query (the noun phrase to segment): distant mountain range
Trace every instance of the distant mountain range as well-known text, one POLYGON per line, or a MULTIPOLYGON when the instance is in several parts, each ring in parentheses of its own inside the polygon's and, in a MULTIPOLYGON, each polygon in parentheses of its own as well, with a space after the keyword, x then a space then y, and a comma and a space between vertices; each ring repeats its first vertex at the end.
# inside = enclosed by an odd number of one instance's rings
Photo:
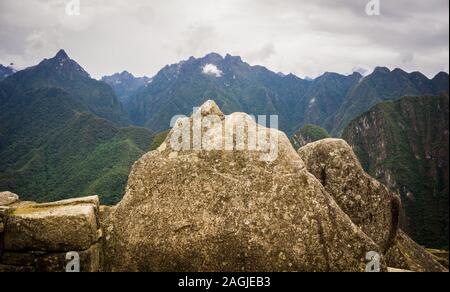
MULTIPOLYGON (((265 115, 274 114, 279 115, 280 129, 290 135, 307 124, 313 124, 323 127, 334 136, 339 136, 347 124, 354 118, 363 113, 379 102, 397 99, 406 95, 436 95, 442 92, 448 92, 448 73, 441 72, 431 80, 419 72, 407 73, 399 69, 391 71, 387 68, 381 67, 376 68, 373 73, 365 77, 357 73, 347 76, 334 73, 327 73, 313 80, 304 80, 291 74, 285 75, 273 72, 262 66, 251 66, 237 57, 227 55, 223 57, 218 54, 212 53, 202 58, 191 58, 176 64, 166 66, 153 77, 151 83, 146 84, 125 100, 124 106, 133 124, 144 126, 159 132, 167 129, 172 116, 181 114, 189 115, 194 107, 209 99, 215 100, 225 113, 242 111, 256 115, 261 114, 265 115)), ((123 94, 118 89, 117 94, 123 94)))
MULTIPOLYGON (((365 112, 378 103, 386 101, 399 99, 401 97, 408 96, 438 95, 449 92, 449 73, 441 72, 430 80, 426 76, 419 72, 408 73, 400 69, 396 69, 391 71, 387 68, 379 67, 371 74, 363 79, 351 88, 338 111, 332 120, 334 125, 331 133, 335 135, 340 135, 349 122, 356 117, 365 112)), ((332 126, 329 124, 328 129, 332 126)))
POLYGON ((70 59, 64 51, 60 51, 55 57, 41 62, 36 66, 20 71, 0 82, 0 160, 0 189, 16 191, 23 199, 40 201, 76 197, 88 194, 99 194, 104 204, 112 204, 121 199, 131 165, 150 148, 153 138, 153 133, 147 129, 134 127, 120 128, 129 123, 113 90, 106 83, 94 80, 74 61, 70 59))
POLYGON ((9 96, 18 91, 22 93, 46 87, 60 88, 64 90, 85 107, 90 112, 98 116, 109 120, 119 125, 128 125, 129 121, 116 95, 111 87, 104 83, 91 78, 89 74, 77 63, 74 60, 70 59, 64 50, 60 50, 54 58, 49 59, 45 59, 37 65, 20 71, 3 81, 1 86, 5 96, 9 96))
POLYGON ((448 249, 449 229, 449 100, 448 93, 438 97, 427 96, 417 97, 405 97, 393 102, 391 101, 378 104, 364 114, 352 121, 344 131, 343 136, 352 146, 366 171, 383 183, 401 194, 404 213, 402 224, 405 231, 421 244, 431 247, 448 249))
POLYGON ((106 83, 110 85, 114 90, 119 98, 120 101, 124 103, 128 102, 128 99, 134 95, 140 88, 145 86, 153 80, 147 77, 136 77, 126 71, 121 72, 123 73, 117 73, 110 76, 104 76, 101 80, 106 83))
POLYGON ((167 65, 152 78, 137 78, 125 71, 121 73, 103 77, 101 81, 92 79, 84 69, 61 50, 52 58, 44 60, 37 65, 15 73, 8 70, 8 76, 0 84, 0 189, 16 191, 29 199, 56 199, 76 196, 92 192, 100 194, 104 203, 114 202, 122 195, 129 168, 136 159, 150 148, 154 148, 165 134, 160 135, 153 141, 154 133, 167 131, 172 116, 181 114, 190 115, 193 107, 201 105, 208 99, 214 99, 225 113, 241 111, 257 115, 279 114, 280 128, 291 135, 308 123, 323 127, 334 136, 338 136, 350 121, 381 101, 397 99, 404 95, 436 94, 440 92, 448 92, 448 73, 441 73, 431 80, 419 73, 407 73, 399 69, 393 71, 380 67, 366 77, 356 73, 346 76, 335 73, 327 73, 313 80, 304 80, 292 74, 286 75, 273 72, 262 66, 251 66, 235 56, 211 53, 202 58, 190 58, 177 64, 167 65))
POLYGON ((154 77, 152 83, 132 97, 125 106, 133 123, 160 131, 167 129, 170 121, 173 116, 181 114, 190 115, 193 107, 202 104, 209 99, 215 100, 222 109, 227 113, 242 111, 254 114, 280 114, 281 125, 290 125, 293 130, 297 126, 288 118, 294 115, 295 106, 298 101, 299 94, 304 94, 310 82, 301 79, 291 75, 283 77, 260 66, 250 66, 242 61, 239 57, 233 57, 228 54, 225 58, 213 53, 199 59, 191 57, 189 60, 165 67, 154 77))

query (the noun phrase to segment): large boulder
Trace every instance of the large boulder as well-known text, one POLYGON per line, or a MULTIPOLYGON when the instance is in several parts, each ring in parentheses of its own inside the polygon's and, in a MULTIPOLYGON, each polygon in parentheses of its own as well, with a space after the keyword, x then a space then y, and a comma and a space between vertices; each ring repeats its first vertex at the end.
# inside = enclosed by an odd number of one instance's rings
POLYGON ((382 248, 388 266, 394 268, 389 270, 425 272, 442 272, 447 270, 433 258, 433 256, 407 236, 403 231, 398 228, 401 205, 399 196, 365 173, 351 148, 344 140, 336 139, 325 139, 305 146, 299 149, 298 153, 303 160, 308 170, 319 179, 324 187, 335 200, 341 208, 352 220, 357 225, 382 248))
MULTIPOLYGON (((225 116, 212 101, 208 101, 189 119, 180 119, 158 150, 146 154, 133 166, 124 198, 117 206, 112 209, 104 223, 105 233, 104 270, 109 271, 346 271, 364 271, 366 266, 366 254, 370 251, 381 252, 380 247, 350 220, 325 189, 319 180, 308 172, 299 156, 293 148, 285 134, 273 129, 267 129, 257 125, 248 115, 241 113, 225 116), (252 128, 257 127, 259 133, 269 133, 277 151, 267 156, 264 148, 232 150, 220 146, 231 129, 225 126, 230 120, 236 122, 240 120, 248 123, 244 130, 247 139, 252 128), (172 141, 178 141, 180 133, 185 128, 195 131, 194 118, 200 116, 204 118, 215 116, 200 127, 203 138, 201 149, 174 149, 172 141)), ((237 144, 238 135, 230 135, 237 144)))
POLYGON ((325 139, 320 141, 309 144, 299 149, 298 153, 304 162, 308 171, 318 178, 326 190, 335 200, 341 208, 352 220, 359 227, 381 247, 383 252, 386 252, 394 243, 397 234, 399 222, 399 216, 401 205, 399 196, 391 191, 386 187, 365 173, 352 149, 344 140, 338 139, 325 139))
POLYGON ((0 192, 0 206, 7 206, 12 204, 18 201, 19 200, 19 196, 16 194, 6 191, 8 192, 0 192))

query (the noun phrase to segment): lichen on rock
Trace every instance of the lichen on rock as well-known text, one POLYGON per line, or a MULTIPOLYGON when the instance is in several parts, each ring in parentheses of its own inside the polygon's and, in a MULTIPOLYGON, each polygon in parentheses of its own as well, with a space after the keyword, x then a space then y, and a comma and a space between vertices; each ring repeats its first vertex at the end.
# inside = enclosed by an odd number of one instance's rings
POLYGON ((100 206, 97 196, 41 204, 16 201, 0 207, 0 271, 64 271, 67 251, 76 251, 80 258, 82 271, 260 272, 293 271, 365 271, 367 267, 367 254, 380 254, 381 271, 447 271, 433 257, 397 228, 401 204, 397 196, 364 172, 350 146, 342 140, 328 139, 309 144, 296 152, 283 132, 258 125, 252 117, 243 113, 224 115, 213 101, 208 101, 189 118, 179 119, 159 148, 146 154, 135 163, 130 174, 125 196, 119 204, 111 207, 100 206))
MULTIPOLYGON (((262 161, 258 151, 216 150, 188 150, 174 151, 167 146, 171 138, 188 119, 176 124, 160 148, 143 156, 133 167, 124 198, 111 212, 106 221, 105 269, 113 271, 363 271, 365 267, 365 256, 368 251, 381 251, 378 245, 350 220, 316 178, 310 174, 284 134, 274 129, 262 129, 276 136, 278 151, 276 161, 262 161)), ((216 135, 224 135, 224 119, 201 130, 216 135)), ((225 118, 213 102, 208 102, 201 110, 206 117, 210 111, 225 118)), ((245 114, 239 113, 234 115, 250 120, 245 114)))
POLYGON ((0 206, 5 206, 10 205, 18 201, 19 200, 19 196, 16 194, 6 191, 8 192, 0 192, 0 206))
POLYGON ((22 202, 18 201, 7 206, 0 206, 0 272, 65 272, 68 261, 66 256, 68 252, 76 252, 79 256, 80 271, 93 272, 100 270, 100 258, 102 247, 100 239, 102 234, 99 222, 99 201, 97 196, 73 199, 50 203, 39 204, 31 202, 22 202))
POLYGON ((305 163, 308 171, 318 178, 327 191, 335 200, 342 209, 352 220, 357 225, 381 247, 385 253, 393 244, 395 240, 399 223, 399 216, 401 205, 399 196, 365 173, 354 153, 352 149, 344 140, 338 139, 325 139, 318 142, 311 143, 299 149, 298 153, 305 163))
POLYGON ((399 268, 416 272, 448 272, 448 270, 433 258, 434 257, 422 247, 416 243, 404 232, 400 230, 395 242, 386 254, 386 260, 387 264, 393 267, 399 268))

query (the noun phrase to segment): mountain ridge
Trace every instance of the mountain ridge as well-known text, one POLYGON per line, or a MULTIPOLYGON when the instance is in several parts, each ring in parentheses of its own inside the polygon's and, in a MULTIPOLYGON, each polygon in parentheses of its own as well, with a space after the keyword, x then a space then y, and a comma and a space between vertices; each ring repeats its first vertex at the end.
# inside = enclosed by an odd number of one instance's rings
POLYGON ((15 69, 11 68, 10 66, 6 66, 6 67, 1 64, 0 65, 0 81, 1 81, 14 74, 15 73, 16 73, 15 69))
POLYGON ((125 70, 120 73, 116 73, 112 75, 102 77, 101 80, 111 86, 116 93, 122 103, 126 103, 128 99, 143 87, 152 81, 152 79, 146 76, 140 77, 136 77, 132 74, 125 70))
POLYGON ((6 95, 10 95, 18 91, 25 92, 44 87, 54 87, 63 89, 84 104, 87 109, 94 114, 107 119, 119 125, 125 125, 129 124, 128 118, 123 110, 123 108, 112 88, 104 82, 93 79, 90 76, 77 62, 69 58, 67 54, 64 50, 60 50, 53 58, 45 59, 38 64, 27 68, 18 72, 6 79, 2 81, 2 87, 6 95))
MULTIPOLYGON (((63 180, 55 169, 55 163, 65 162, 59 150, 81 144, 64 136, 64 132, 80 135, 88 127, 99 130, 89 137, 79 136, 80 140, 93 147, 80 151, 86 155, 78 158, 81 162, 94 153, 98 153, 98 161, 91 160, 92 164, 75 164, 79 167, 97 169, 99 161, 108 165, 106 148, 123 158, 119 161, 121 172, 119 179, 111 180, 124 182, 127 168, 151 146, 154 135, 153 128, 159 133, 164 133, 172 117, 179 114, 190 115, 192 108, 201 104, 207 99, 214 98, 226 114, 233 112, 245 112, 256 115, 279 115, 280 129, 290 134, 308 124, 315 124, 329 131, 342 124, 336 123, 336 118, 344 104, 349 101, 350 96, 363 104, 356 112, 362 111, 373 101, 377 102, 381 96, 385 99, 396 99, 397 94, 411 91, 417 94, 424 92, 448 91, 448 74, 444 72, 439 73, 431 80, 419 72, 407 73, 399 69, 391 70, 385 67, 379 67, 366 77, 356 72, 349 75, 327 72, 312 81, 304 80, 292 74, 280 74, 258 65, 251 66, 238 56, 209 54, 202 58, 191 57, 181 62, 165 66, 151 81, 136 89, 135 94, 126 99, 122 105, 112 87, 105 82, 92 79, 86 71, 64 51, 60 50, 53 58, 45 59, 38 64, 18 72, 0 82, 0 104, 3 110, 0 116, 0 160, 3 166, 0 170, 0 186, 20 185, 20 171, 27 170, 29 178, 34 174, 44 174, 50 171, 44 167, 52 167, 57 175, 59 184, 63 180), (393 75, 404 83, 393 93, 385 97, 377 94, 387 85, 396 89, 396 84, 385 83, 391 79, 383 77, 393 75), (64 137, 74 145, 62 143, 57 150, 44 140, 58 141, 57 137, 64 137), (361 91, 361 86, 372 94, 365 104, 365 95, 355 94, 361 91), (83 127, 74 122, 77 118, 87 121, 83 127), (131 123, 135 125, 125 130, 119 130, 131 123), (54 149, 49 152, 42 152, 42 149, 54 149), (75 125, 81 132, 74 130, 75 125)), ((18 190, 26 196, 32 193, 44 193, 57 196, 53 189, 35 188, 37 182, 32 179, 24 183, 26 190, 18 190)), ((125 71, 120 75, 135 80, 133 75, 125 71)), ((116 200, 120 195, 114 190, 116 200)), ((343 117, 350 116, 345 111, 343 117)), ((88 181, 95 181, 95 176, 88 181)))
POLYGON ((431 79, 419 72, 408 73, 398 68, 391 70, 386 67, 376 67, 371 74, 364 76, 356 72, 349 75, 327 72, 313 80, 302 79, 292 74, 284 75, 271 71, 264 66, 250 65, 237 56, 232 56, 228 54, 224 57, 216 53, 211 53, 199 58, 191 57, 185 60, 163 67, 152 79, 151 83, 137 91, 124 105, 134 124, 151 128, 159 132, 168 129, 171 118, 175 115, 189 115, 193 107, 209 99, 215 100, 226 113, 241 111, 253 114, 279 114, 280 129, 290 135, 306 124, 316 124, 324 128, 335 136, 339 136, 349 121, 380 101, 397 99, 404 95, 413 95, 436 94, 448 91, 448 73, 442 72, 431 79), (390 90, 390 94, 385 93, 390 90))
POLYGON ((449 87, 448 83, 449 77, 447 73, 445 77, 447 82, 443 83, 443 75, 441 75, 442 80, 431 79, 420 73, 415 72, 409 73, 397 68, 392 71, 385 67, 377 67, 373 73, 365 77, 354 87, 351 90, 334 117, 333 122, 334 126, 330 133, 334 135, 341 135, 343 130, 350 121, 380 102, 399 99, 404 96, 438 95, 443 92, 449 92, 449 87))
POLYGON ((395 101, 388 101, 377 105, 351 122, 345 130, 343 136, 352 146, 365 170, 386 185, 400 193, 405 211, 402 222, 403 227, 412 238, 421 244, 431 247, 448 248, 448 220, 449 188, 448 184, 449 148, 449 101, 448 94, 437 96, 405 97, 395 101))
POLYGON ((70 59, 64 51, 59 51, 54 58, 44 60, 37 65, 18 72, 0 83, 0 162, 0 189, 9 189, 21 193, 25 199, 38 201, 70 198, 82 196, 87 193, 97 193, 104 204, 112 204, 121 199, 131 165, 149 149, 154 134, 150 130, 133 126, 124 128, 126 124, 116 96, 111 87, 105 83, 91 79, 88 73, 74 61, 70 59))

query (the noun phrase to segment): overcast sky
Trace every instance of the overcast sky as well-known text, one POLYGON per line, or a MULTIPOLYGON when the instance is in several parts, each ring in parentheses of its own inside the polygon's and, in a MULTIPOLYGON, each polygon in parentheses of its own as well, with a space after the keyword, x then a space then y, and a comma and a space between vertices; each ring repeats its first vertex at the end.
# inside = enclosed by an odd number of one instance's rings
POLYGON ((350 73, 359 67, 370 72, 376 66, 399 67, 409 71, 419 70, 429 76, 449 69, 449 0, 380 0, 381 16, 367 16, 365 7, 369 0, 133 0, 81 0, 80 16, 70 16, 66 14, 66 4, 71 0, 0 0, 0 63, 6 65, 12 62, 21 68, 35 64, 44 58, 52 57, 61 47, 95 78, 125 70, 139 76, 152 76, 165 65, 178 62, 191 56, 200 57, 210 52, 239 55, 248 63, 263 65, 276 72, 293 73, 301 77, 315 77, 327 71, 350 73))

